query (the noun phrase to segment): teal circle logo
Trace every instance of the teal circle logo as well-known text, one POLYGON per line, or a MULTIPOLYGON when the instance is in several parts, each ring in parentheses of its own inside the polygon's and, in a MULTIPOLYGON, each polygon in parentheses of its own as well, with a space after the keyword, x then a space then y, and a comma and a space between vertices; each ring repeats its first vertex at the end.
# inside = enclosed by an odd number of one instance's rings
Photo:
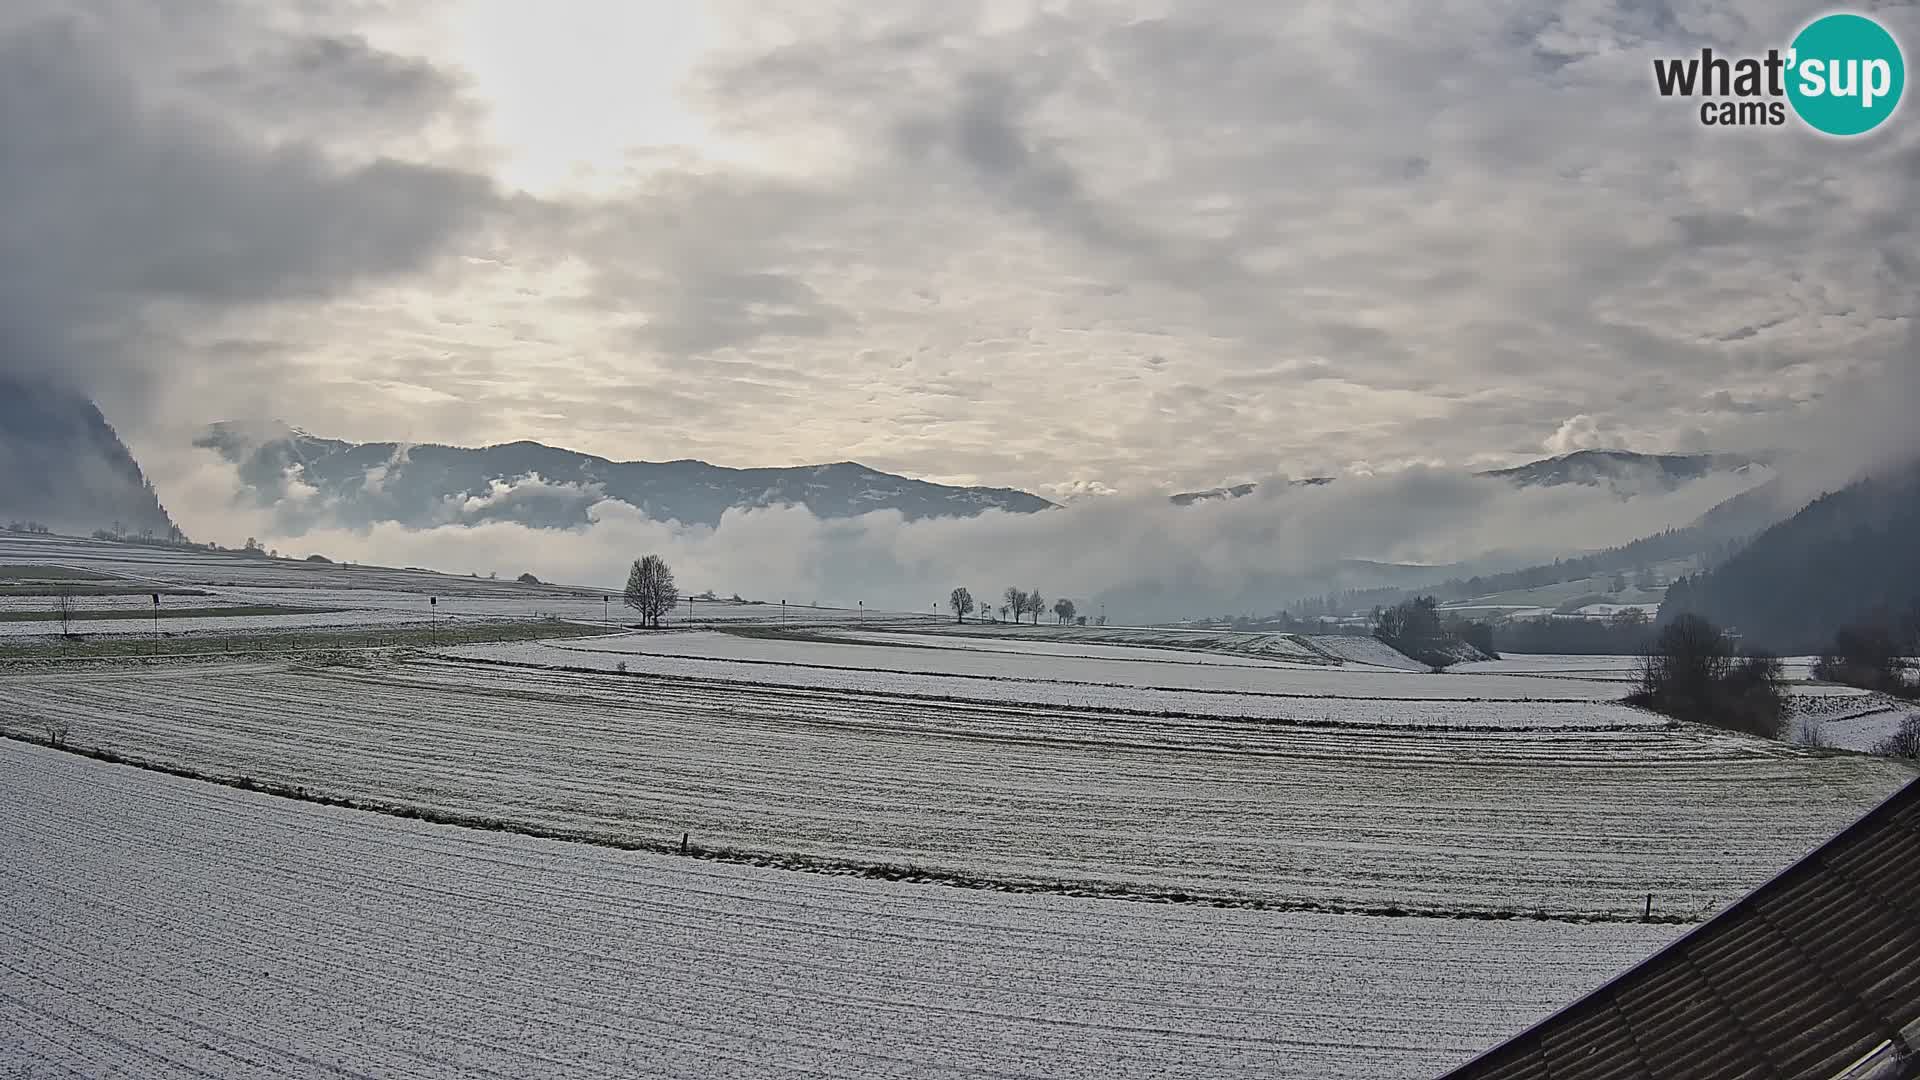
POLYGON ((1896 40, 1879 23, 1862 15, 1843 13, 1824 16, 1803 28, 1790 45, 1788 97, 1797 115, 1812 128, 1829 135, 1852 136, 1870 131, 1886 120, 1896 110, 1904 88, 1904 60, 1896 40))

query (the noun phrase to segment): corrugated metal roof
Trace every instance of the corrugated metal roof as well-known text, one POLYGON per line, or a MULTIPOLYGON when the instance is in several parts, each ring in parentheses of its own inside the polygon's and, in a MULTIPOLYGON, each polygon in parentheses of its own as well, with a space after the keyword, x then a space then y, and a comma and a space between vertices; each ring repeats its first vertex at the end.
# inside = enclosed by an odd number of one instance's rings
POLYGON ((1447 1074, 1441 1080, 1747 1080, 1920 1077, 1920 786, 1918 779, 1779 875, 1646 961, 1506 1043, 1447 1074))

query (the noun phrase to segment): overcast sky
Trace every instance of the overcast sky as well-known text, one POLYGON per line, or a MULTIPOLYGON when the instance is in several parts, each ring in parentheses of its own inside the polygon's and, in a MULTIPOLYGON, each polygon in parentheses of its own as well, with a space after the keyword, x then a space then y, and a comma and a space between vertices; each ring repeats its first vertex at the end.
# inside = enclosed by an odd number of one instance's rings
MULTIPOLYGON (((0 345, 6 368, 76 379, 142 451, 212 419, 272 416, 329 436, 474 444, 531 438, 614 457, 779 465, 848 459, 933 479, 1013 485, 1058 497, 1080 491, 1152 492, 1266 477, 1502 463, 1594 445, 1663 450, 1751 445, 1824 395, 1861 390, 1913 366, 1920 258, 1920 134, 1911 103, 1876 135, 1837 142, 1797 127, 1715 131, 1652 91, 1651 57, 1780 47, 1821 7, 1781 2, 1333 2, 710 4, 630 0, 240 3, 11 0, 0 13, 0 345)), ((1914 52, 1920 12, 1868 4, 1914 52)))

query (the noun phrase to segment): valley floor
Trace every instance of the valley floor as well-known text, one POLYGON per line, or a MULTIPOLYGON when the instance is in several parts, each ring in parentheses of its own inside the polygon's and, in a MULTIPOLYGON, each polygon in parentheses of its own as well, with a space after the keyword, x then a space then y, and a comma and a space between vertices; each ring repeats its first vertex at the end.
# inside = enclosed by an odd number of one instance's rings
MULTIPOLYGON (((1624 704, 1632 658, 1518 657, 1430 675, 1373 641, 1117 627, 1035 627, 729 602, 700 608, 701 630, 618 634, 599 591, 65 540, 0 538, 0 596, 30 614, 84 584, 74 638, 40 618, 0 642, 0 1080, 337 1078, 890 1077, 1427 1077, 1518 1031, 1737 899, 1912 779, 1911 766, 1827 746, 1799 746, 1687 725, 1624 704), (156 589, 194 615, 142 628, 156 589), (276 603, 299 615, 243 614, 276 603)), ((1897 718, 1894 707, 1841 687, 1794 685, 1804 740, 1848 747, 1897 718)))

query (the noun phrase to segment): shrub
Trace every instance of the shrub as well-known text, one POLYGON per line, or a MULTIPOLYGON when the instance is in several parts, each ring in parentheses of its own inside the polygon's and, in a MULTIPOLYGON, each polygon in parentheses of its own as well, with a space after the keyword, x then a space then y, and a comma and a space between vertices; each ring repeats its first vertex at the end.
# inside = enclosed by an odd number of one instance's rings
POLYGON ((1920 761, 1920 714, 1910 714, 1904 718, 1899 728, 1893 733, 1875 745, 1872 752, 1882 755, 1920 761))
POLYGON ((1920 697, 1920 688, 1908 680, 1909 662, 1904 655, 1911 645, 1885 623, 1867 623, 1846 626, 1837 632, 1831 649, 1819 658, 1812 670, 1814 678, 1905 697, 1920 697))
POLYGON ((1693 614, 1682 614, 1662 629, 1642 663, 1637 690, 1627 698, 1630 703, 1683 720, 1776 739, 1785 733, 1788 703, 1779 659, 1768 654, 1758 653, 1735 657, 1731 641, 1712 622, 1693 614))

